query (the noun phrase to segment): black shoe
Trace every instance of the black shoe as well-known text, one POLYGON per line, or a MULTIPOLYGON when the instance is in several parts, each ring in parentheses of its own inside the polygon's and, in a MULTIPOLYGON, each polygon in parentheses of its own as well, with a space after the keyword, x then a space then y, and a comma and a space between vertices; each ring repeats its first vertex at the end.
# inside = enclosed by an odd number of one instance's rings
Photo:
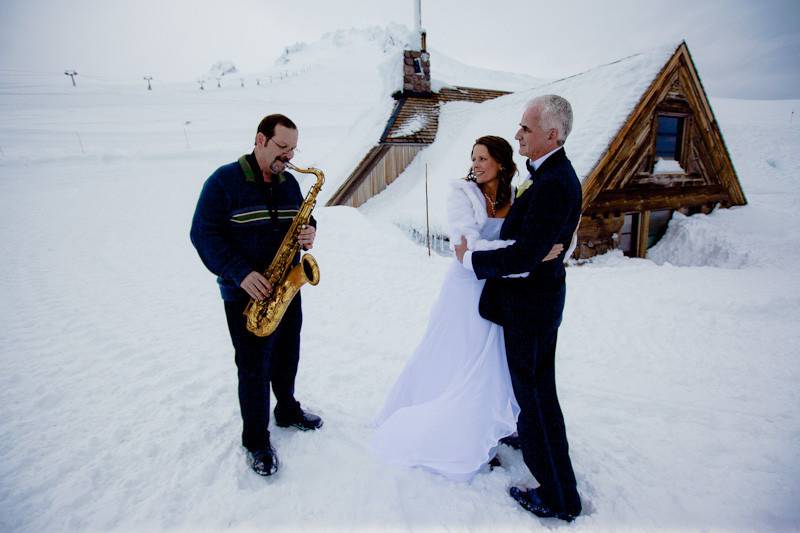
POLYGON ((286 428, 287 427, 294 427, 303 431, 315 430, 321 428, 323 425, 323 421, 319 416, 306 412, 299 408, 290 416, 279 416, 279 411, 275 408, 275 422, 277 426, 286 428))
POLYGON ((543 501, 535 489, 523 489, 516 487, 511 487, 509 491, 510 496, 528 511, 542 518, 557 518, 571 523, 577 516, 564 512, 560 512, 556 511, 543 501))
POLYGON ((508 446, 516 450, 520 450, 521 446, 519 437, 517 433, 501 438, 499 442, 508 446))
POLYGON ((248 458, 251 469, 260 476, 271 476, 277 472, 279 465, 278 457, 274 449, 269 444, 266 449, 254 450, 248 450, 248 458))

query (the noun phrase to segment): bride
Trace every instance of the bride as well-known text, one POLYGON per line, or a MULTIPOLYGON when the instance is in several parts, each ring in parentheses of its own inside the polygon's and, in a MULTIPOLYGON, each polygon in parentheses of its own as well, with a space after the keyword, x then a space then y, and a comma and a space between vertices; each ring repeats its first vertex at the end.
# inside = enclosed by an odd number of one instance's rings
MULTIPOLYGON (((515 431, 519 408, 512 389, 506 357, 502 328, 479 316, 478 305, 484 282, 454 259, 444 279, 438 298, 433 306, 425 334, 394 385, 375 421, 376 428, 371 445, 376 455, 386 463, 403 467, 419 466, 458 481, 468 481, 493 458, 499 440, 515 431)), ((501 226, 512 202, 511 178, 517 173, 512 147, 502 137, 484 136, 475 141, 472 151, 472 164, 468 177, 454 181, 447 202, 448 231, 451 243, 460 241, 463 235, 472 250, 498 249, 514 242, 498 240, 501 226)), ((544 260, 553 260, 563 248, 559 243, 544 260)))

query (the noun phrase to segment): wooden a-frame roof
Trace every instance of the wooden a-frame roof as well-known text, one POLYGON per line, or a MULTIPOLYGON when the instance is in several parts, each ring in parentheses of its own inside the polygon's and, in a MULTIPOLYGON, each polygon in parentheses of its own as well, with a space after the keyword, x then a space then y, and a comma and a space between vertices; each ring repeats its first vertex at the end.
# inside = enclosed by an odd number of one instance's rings
POLYGON ((715 198, 727 205, 743 205, 747 202, 719 127, 687 46, 682 42, 643 94, 623 125, 610 141, 607 149, 583 180, 583 208, 596 207, 601 193, 617 191, 617 196, 628 194, 621 190, 634 177, 651 142, 653 129, 651 123, 655 116, 657 107, 678 92, 691 110, 696 136, 701 139, 704 146, 703 154, 707 159, 711 167, 708 171, 715 176, 721 186, 716 189, 710 187, 709 192, 716 190, 715 198))

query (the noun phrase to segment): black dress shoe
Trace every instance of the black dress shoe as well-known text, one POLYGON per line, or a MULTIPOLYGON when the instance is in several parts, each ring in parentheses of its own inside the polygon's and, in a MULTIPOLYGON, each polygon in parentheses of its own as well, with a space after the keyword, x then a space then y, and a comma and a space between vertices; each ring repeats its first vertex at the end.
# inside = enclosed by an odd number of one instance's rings
POLYGON ((556 511, 543 501, 535 489, 523 489, 516 487, 511 487, 509 491, 510 496, 528 511, 542 518, 557 518, 571 523, 577 516, 564 512, 556 511))
POLYGON ((508 446, 516 450, 520 450, 521 446, 519 437, 517 433, 501 438, 499 442, 508 446))
POLYGON ((280 411, 276 409, 274 412, 276 425, 280 427, 294 427, 303 431, 315 430, 320 428, 324 425, 322 419, 318 416, 299 409, 289 416, 285 415, 286 414, 279 415, 280 411))
POLYGON ((266 449, 252 450, 248 450, 248 458, 251 469, 260 476, 271 476, 277 472, 279 465, 278 457, 274 449, 269 444, 266 449))

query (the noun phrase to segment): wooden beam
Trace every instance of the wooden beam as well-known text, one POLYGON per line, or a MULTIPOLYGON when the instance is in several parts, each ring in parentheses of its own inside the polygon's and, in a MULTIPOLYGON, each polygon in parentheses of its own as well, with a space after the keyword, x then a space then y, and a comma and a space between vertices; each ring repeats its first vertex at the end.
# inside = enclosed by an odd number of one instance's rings
POLYGON ((706 136, 714 149, 712 154, 720 159, 714 162, 720 164, 715 169, 719 178, 727 187, 730 199, 734 205, 745 205, 747 201, 734 167, 722 133, 712 109, 706 92, 698 74, 687 45, 683 42, 679 49, 685 66, 685 70, 691 80, 687 92, 691 92, 694 97, 703 109, 707 125, 706 136))
MULTIPOLYGON (((630 164, 625 167, 625 174, 623 174, 623 178, 615 188, 624 188, 633 178, 637 177, 639 173, 644 165, 644 161, 650 154, 650 147, 648 146, 652 141, 649 142, 638 147, 638 155, 636 152, 632 152, 629 157, 630 164)), ((648 169, 649 173, 652 169, 648 169)))
POLYGON ((650 211, 648 210, 640 213, 637 231, 637 236, 636 257, 644 258, 646 256, 648 239, 650 215, 650 211))
POLYGON ((584 213, 615 211, 627 212, 663 209, 676 209, 689 206, 728 201, 727 191, 719 185, 696 187, 673 187, 637 189, 631 188, 615 191, 605 191, 598 195, 590 205, 585 209, 584 213))

